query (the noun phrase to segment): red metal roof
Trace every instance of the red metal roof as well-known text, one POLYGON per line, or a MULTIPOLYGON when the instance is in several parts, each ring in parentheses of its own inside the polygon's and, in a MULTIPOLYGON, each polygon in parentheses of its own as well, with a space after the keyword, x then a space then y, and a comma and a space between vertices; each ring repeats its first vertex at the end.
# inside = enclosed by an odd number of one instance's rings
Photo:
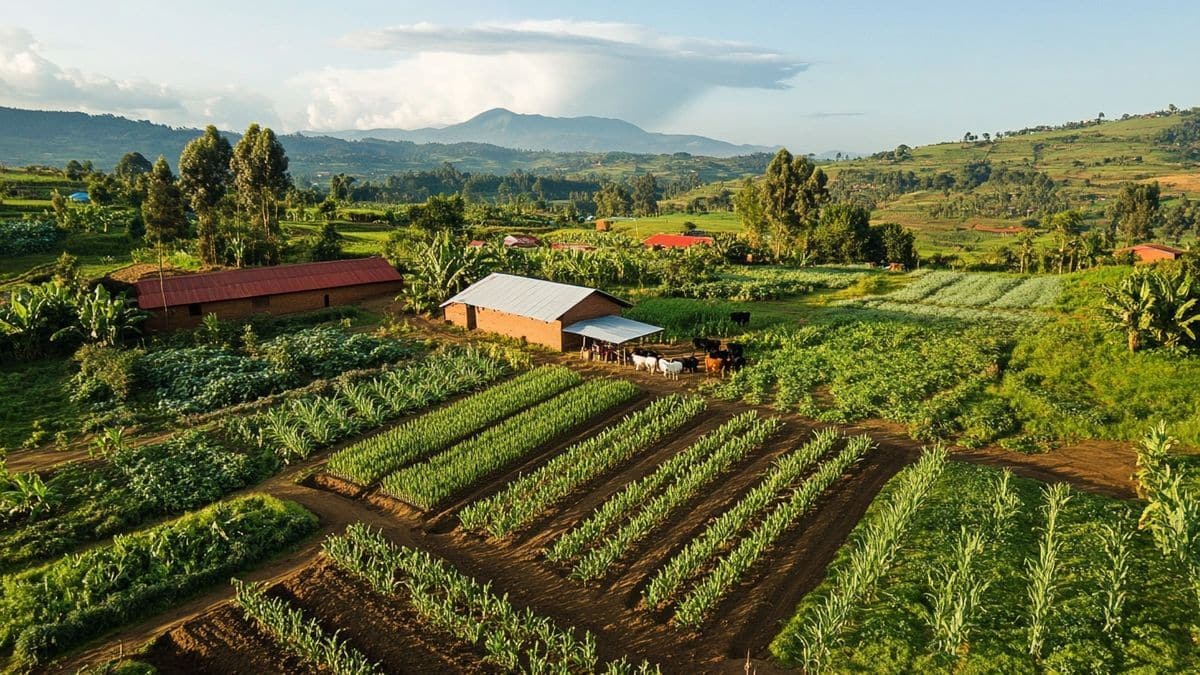
POLYGON ((656 246, 668 248, 684 248, 699 244, 713 244, 713 238, 706 236, 676 235, 661 233, 652 236, 644 241, 644 245, 652 247, 656 246))
POLYGON ((383 257, 366 258, 230 270, 201 274, 166 277, 161 288, 157 276, 145 278, 135 282, 139 309, 157 309, 199 303, 213 302, 358 285, 401 281, 401 275, 383 257))

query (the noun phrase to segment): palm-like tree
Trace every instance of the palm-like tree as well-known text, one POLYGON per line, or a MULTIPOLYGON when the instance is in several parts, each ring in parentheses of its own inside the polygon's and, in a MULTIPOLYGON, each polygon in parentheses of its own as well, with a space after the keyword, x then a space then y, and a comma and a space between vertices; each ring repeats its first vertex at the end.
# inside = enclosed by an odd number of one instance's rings
POLYGON ((1158 344, 1171 348, 1183 347, 1185 342, 1193 342, 1197 339, 1193 326, 1200 318, 1200 311, 1197 307, 1196 290, 1190 275, 1181 270, 1169 277, 1164 274, 1154 274, 1152 278, 1157 298, 1151 331, 1158 344))
POLYGON ((1157 300, 1156 288, 1149 275, 1136 273, 1126 278, 1117 288, 1105 288, 1106 301, 1102 309, 1111 328, 1125 333, 1129 352, 1135 352, 1141 347, 1143 338, 1151 329, 1154 323, 1157 300))

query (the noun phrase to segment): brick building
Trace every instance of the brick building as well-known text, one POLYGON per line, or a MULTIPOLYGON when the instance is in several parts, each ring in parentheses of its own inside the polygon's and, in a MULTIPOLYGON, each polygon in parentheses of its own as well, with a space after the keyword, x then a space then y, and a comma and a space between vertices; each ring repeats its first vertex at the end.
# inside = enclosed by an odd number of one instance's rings
POLYGON ((563 351, 580 348, 583 339, 580 335, 564 332, 564 328, 585 320, 619 314, 622 308, 631 307, 631 303, 596 289, 505 274, 493 273, 454 296, 441 305, 446 321, 464 328, 500 334, 563 351))
POLYGON ((1163 260, 1174 260, 1185 254, 1185 250, 1161 244, 1147 243, 1115 250, 1114 254, 1132 253, 1137 263, 1151 263, 1163 260))
POLYGON ((209 273, 166 277, 161 284, 157 276, 143 278, 134 284, 139 308, 152 313, 144 326, 151 331, 195 327, 210 313, 221 319, 238 319, 261 313, 284 314, 352 304, 369 298, 396 295, 403 286, 401 276, 385 259, 367 258, 230 270, 209 273))
POLYGON ((714 243, 713 237, 707 236, 684 235, 660 233, 650 236, 643 242, 646 247, 651 248, 687 248, 697 245, 710 245, 714 243))

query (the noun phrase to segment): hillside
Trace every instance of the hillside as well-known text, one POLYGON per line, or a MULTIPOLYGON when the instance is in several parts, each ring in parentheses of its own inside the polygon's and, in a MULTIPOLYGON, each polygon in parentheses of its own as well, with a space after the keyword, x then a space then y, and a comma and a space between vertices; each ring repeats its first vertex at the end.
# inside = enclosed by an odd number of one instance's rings
MULTIPOLYGON (((721 158, 676 154, 638 154, 623 152, 588 153, 517 150, 479 142, 423 143, 370 139, 356 140, 289 134, 280 137, 291 161, 292 175, 319 178, 341 172, 373 179, 409 170, 430 170, 449 162, 465 172, 507 173, 518 170, 544 174, 558 173, 610 177, 628 176, 638 171, 652 171, 669 179, 696 173, 702 181, 724 180, 761 172, 770 156, 765 154, 721 158)), ((0 162, 12 166, 39 165, 61 166, 71 159, 90 160, 103 170, 112 167, 125 152, 136 151, 152 158, 162 154, 174 163, 186 143, 201 133, 197 129, 177 128, 110 115, 90 115, 85 113, 36 111, 0 107, 0 162)), ((223 132, 232 142, 241 137, 237 133, 223 132)))
POLYGON ((482 113, 464 122, 441 128, 352 130, 325 132, 301 132, 307 135, 321 135, 350 140, 373 139, 422 143, 484 143, 503 147, 558 152, 622 152, 664 154, 686 153, 714 157, 729 157, 774 151, 766 146, 738 145, 697 135, 652 133, 623 120, 591 116, 565 118, 530 114, 519 114, 499 107, 482 113))

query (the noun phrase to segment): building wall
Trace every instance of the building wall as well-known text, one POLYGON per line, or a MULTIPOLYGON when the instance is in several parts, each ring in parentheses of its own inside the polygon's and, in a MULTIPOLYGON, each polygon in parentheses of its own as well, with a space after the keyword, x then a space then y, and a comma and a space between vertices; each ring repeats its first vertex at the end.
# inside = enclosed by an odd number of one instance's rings
POLYGON ((471 307, 462 303, 454 303, 444 308, 444 319, 454 325, 470 329, 470 312, 474 311, 474 329, 498 334, 559 350, 571 350, 580 348, 582 337, 563 333, 562 328, 580 320, 619 313, 621 307, 598 293, 593 293, 567 312, 560 320, 548 322, 481 307, 471 307))
POLYGON ((199 304, 199 312, 194 316, 187 305, 170 307, 169 321, 162 311, 154 311, 144 325, 147 331, 155 331, 193 328, 199 325, 208 314, 216 314, 219 319, 226 320, 243 318, 262 313, 279 315, 317 310, 326 307, 325 296, 329 296, 329 307, 350 305, 367 299, 398 294, 403 286, 402 282, 396 281, 274 295, 199 304))
POLYGON ((1146 263, 1155 262, 1163 260, 1173 260, 1177 258, 1176 254, 1170 252, 1148 247, 1143 248, 1134 248, 1133 252, 1138 261, 1142 263, 1146 263))

